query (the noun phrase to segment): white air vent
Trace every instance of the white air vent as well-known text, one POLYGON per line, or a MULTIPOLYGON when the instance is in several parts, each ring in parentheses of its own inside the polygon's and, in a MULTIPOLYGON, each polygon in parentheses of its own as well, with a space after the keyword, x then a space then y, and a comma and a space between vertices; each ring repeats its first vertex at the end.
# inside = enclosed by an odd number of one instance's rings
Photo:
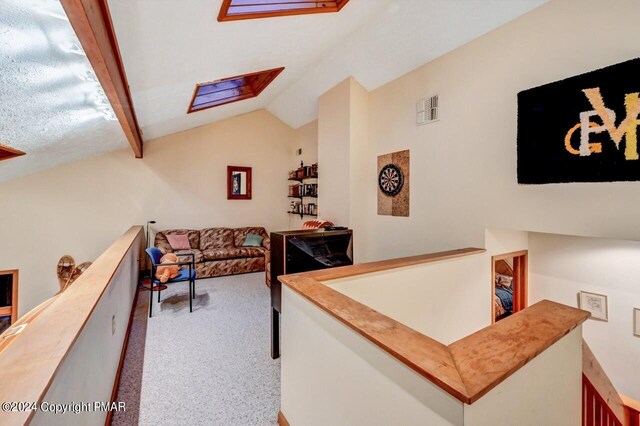
POLYGON ((439 104, 438 95, 435 95, 429 98, 425 98, 418 100, 417 105, 417 112, 416 121, 418 125, 422 125, 434 122, 439 120, 439 110, 438 108, 439 104))

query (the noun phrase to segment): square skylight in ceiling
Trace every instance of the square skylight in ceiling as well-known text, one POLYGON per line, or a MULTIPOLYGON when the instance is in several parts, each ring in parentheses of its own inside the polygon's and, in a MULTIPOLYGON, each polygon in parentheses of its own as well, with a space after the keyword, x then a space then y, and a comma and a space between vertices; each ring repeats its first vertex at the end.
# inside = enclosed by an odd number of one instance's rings
POLYGON ((349 0, 223 0, 222 6, 218 17, 218 21, 225 21, 271 17, 292 15, 335 12, 339 12, 349 0))
POLYGON ((242 100, 253 98, 258 96, 284 69, 283 67, 231 77, 207 83, 202 83, 197 85, 188 111, 190 113, 242 100))
POLYGON ((0 161, 9 159, 20 156, 25 155, 25 152, 3 145, 0 144, 0 161))

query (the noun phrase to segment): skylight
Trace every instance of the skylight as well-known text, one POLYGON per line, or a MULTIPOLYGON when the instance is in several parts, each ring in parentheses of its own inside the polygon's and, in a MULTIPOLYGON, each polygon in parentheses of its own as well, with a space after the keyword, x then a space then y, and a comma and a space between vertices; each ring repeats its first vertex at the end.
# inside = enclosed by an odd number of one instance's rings
POLYGON ((340 11, 349 0, 223 0, 222 6, 218 17, 218 21, 227 21, 292 15, 336 12, 340 11))
POLYGON ((0 161, 9 159, 20 156, 25 155, 25 152, 15 149, 9 147, 4 145, 0 145, 0 161))
POLYGON ((256 97, 285 69, 282 67, 263 71, 231 77, 207 83, 202 83, 197 85, 188 112, 190 113, 238 101, 256 97))

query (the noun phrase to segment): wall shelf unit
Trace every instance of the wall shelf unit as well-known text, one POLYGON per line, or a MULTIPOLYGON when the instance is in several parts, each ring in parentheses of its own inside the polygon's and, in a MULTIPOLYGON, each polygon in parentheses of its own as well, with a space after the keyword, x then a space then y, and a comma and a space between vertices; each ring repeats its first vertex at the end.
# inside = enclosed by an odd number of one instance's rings
POLYGON ((319 177, 316 175, 309 175, 307 176, 303 176, 299 178, 291 178, 291 177, 287 180, 292 181, 303 182, 304 180, 311 179, 316 179, 319 177))
POLYGON ((290 208, 287 214, 299 214, 301 219, 305 216, 318 217, 317 202, 310 202, 304 203, 304 198, 315 200, 318 195, 318 186, 317 181, 306 182, 309 180, 317 180, 318 176, 318 167, 317 163, 306 167, 302 161, 298 169, 289 171, 288 181, 297 183, 289 185, 289 192, 288 197, 300 201, 291 201, 290 208))
POLYGON ((291 214, 295 214, 300 215, 301 219, 302 218, 305 216, 319 217, 318 216, 317 214, 301 213, 293 211, 288 211, 287 213, 291 214))

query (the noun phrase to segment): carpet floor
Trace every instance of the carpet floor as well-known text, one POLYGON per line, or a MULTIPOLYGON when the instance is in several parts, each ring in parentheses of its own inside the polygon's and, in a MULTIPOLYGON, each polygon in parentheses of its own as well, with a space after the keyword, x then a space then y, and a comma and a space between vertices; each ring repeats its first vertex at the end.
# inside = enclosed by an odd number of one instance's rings
POLYGON ((269 329, 270 321, 269 290, 264 283, 264 272, 201 280, 197 281, 193 312, 189 312, 188 287, 186 283, 173 284, 161 293, 161 303, 157 304, 157 293, 154 292, 153 318, 147 320, 148 291, 139 293, 138 303, 123 369, 117 400, 127 402, 127 412, 114 414, 113 425, 276 425, 280 399, 280 361, 271 359, 269 329), (140 408, 135 412, 137 400, 140 408))

